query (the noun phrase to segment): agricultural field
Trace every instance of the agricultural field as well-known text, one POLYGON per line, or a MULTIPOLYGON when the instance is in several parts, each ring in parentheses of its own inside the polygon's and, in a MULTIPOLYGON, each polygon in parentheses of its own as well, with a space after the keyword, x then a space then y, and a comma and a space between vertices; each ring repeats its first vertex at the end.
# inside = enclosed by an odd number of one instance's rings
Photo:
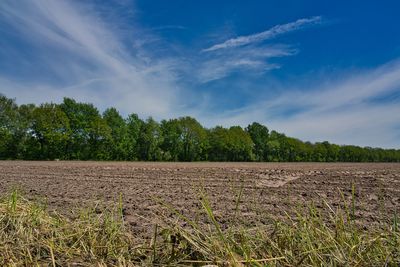
POLYGON ((50 209, 68 215, 69 210, 96 205, 113 205, 122 199, 124 221, 136 236, 145 239, 150 238, 155 225, 162 218, 173 218, 173 211, 164 206, 171 206, 184 216, 205 223, 206 219, 202 212, 200 191, 205 191, 217 221, 224 227, 237 223, 251 227, 268 223, 272 219, 285 219, 299 207, 312 204, 320 208, 327 204, 333 209, 354 200, 355 220, 366 228, 379 224, 384 220, 390 221, 395 213, 400 207, 400 164, 352 164, 334 163, 330 164, 314 163, 163 163, 137 162, 128 163, 118 162, 72 162, 54 161, 50 162, 2 161, 0 165, 0 193, 4 195, 17 187, 28 199, 45 201, 50 209))

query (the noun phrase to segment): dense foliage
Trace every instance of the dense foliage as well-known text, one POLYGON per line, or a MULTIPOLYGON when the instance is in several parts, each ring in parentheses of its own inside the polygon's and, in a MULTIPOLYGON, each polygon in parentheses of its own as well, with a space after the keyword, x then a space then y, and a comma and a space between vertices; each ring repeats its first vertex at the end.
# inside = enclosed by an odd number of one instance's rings
POLYGON ((146 120, 142 120, 135 113, 123 118, 115 108, 109 108, 101 114, 98 109, 91 104, 78 102, 66 97, 61 104, 45 103, 38 106, 31 104, 18 106, 14 100, 0 94, 0 159, 22 159, 45 160, 59 159, 66 160, 116 160, 175 161, 276 161, 350 162, 400 162, 400 150, 352 146, 340 146, 326 142, 316 143, 304 142, 269 129, 265 126, 255 122, 244 129, 239 126, 234 126, 226 128, 220 126, 210 129, 204 128, 196 119, 189 117, 183 117, 176 119, 164 120, 159 123, 150 117, 146 120))

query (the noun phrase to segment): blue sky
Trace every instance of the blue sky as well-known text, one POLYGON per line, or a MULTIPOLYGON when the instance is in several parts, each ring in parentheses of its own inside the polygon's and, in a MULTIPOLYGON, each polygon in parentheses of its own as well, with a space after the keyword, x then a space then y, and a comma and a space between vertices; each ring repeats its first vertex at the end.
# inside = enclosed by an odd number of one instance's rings
POLYGON ((327 140, 335 143, 400 148, 400 22, 399 1, 317 1, 185 1, 113 0, 109 1, 47 0, 1 0, 0 5, 0 92, 23 103, 61 102, 64 95, 81 101, 93 103, 102 110, 111 106, 116 107, 124 115, 135 112, 144 117, 151 116, 160 119, 189 115, 196 118, 207 127, 238 125, 245 126, 254 121, 264 123, 270 128, 304 140, 315 141, 327 140))

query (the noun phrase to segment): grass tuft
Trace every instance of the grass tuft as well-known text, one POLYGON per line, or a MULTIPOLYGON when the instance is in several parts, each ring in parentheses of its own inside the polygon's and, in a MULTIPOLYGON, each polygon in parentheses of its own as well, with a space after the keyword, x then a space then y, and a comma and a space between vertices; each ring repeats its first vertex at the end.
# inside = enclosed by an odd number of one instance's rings
POLYGON ((73 265, 84 266, 89 264, 104 265, 120 265, 126 262, 126 258, 132 261, 133 239, 123 226, 121 218, 112 211, 104 210, 100 215, 90 209, 79 213, 75 220, 70 220, 58 214, 48 212, 44 206, 29 201, 22 197, 18 191, 14 191, 0 202, 0 266, 30 266, 41 265, 58 266, 73 265))
MULTIPOLYGON (((274 220, 269 224, 254 228, 247 228, 235 225, 227 229, 223 228, 214 214, 205 190, 199 190, 199 198, 207 224, 191 220, 166 203, 161 203, 176 215, 173 221, 164 218, 164 225, 154 225, 154 234, 150 242, 138 243, 123 221, 122 196, 114 208, 104 210, 100 213, 95 209, 80 211, 74 219, 69 219, 56 213, 48 211, 45 206, 27 200, 17 191, 12 192, 0 201, 0 266, 135 266, 139 265, 154 266, 183 266, 187 265, 200 266, 212 264, 222 266, 398 266, 400 262, 400 237, 397 213, 393 217, 393 221, 383 227, 367 229, 354 223, 356 210, 354 189, 353 185, 350 205, 343 203, 343 208, 334 209, 325 201, 325 208, 318 208, 311 204, 304 209, 298 209, 294 217, 290 217, 286 220, 274 220)), ((242 193, 239 191, 238 203, 242 193)))

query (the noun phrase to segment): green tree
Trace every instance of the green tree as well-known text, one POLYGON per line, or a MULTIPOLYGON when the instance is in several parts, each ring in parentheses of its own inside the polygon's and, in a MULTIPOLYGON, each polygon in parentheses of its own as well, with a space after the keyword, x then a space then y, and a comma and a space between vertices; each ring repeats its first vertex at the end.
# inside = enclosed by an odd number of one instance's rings
POLYGON ((183 150, 180 156, 180 160, 185 161, 195 161, 199 160, 203 158, 207 148, 207 135, 205 130, 199 122, 195 119, 191 117, 183 117, 178 119, 181 130, 181 137, 183 145, 183 150))
POLYGON ((99 116, 93 119, 89 124, 88 130, 88 134, 89 154, 88 159, 103 160, 108 160, 112 159, 109 145, 112 139, 112 131, 105 121, 99 116))
POLYGON ((282 151, 284 147, 284 143, 283 140, 285 136, 275 131, 271 131, 269 138, 269 140, 267 143, 267 151, 269 151, 268 157, 268 161, 276 162, 281 161, 282 161, 282 151))
POLYGON ((182 152, 183 148, 182 138, 181 140, 182 131, 178 119, 172 119, 170 120, 165 120, 161 121, 161 131, 163 136, 163 140, 160 145, 161 149, 165 152, 165 160, 170 161, 178 161, 182 152))
POLYGON ((33 136, 39 144, 39 149, 37 152, 37 158, 42 159, 47 159, 64 158, 65 151, 71 132, 68 118, 58 105, 51 103, 47 103, 39 106, 33 112, 33 119, 32 124, 33 136))
POLYGON ((245 131, 239 126, 233 126, 228 129, 218 126, 211 130, 210 135, 210 159, 216 161, 249 161, 253 160, 253 156, 252 152, 254 144, 249 134, 245 131))
POLYGON ((14 100, 0 94, 0 159, 50 159, 59 158, 63 159, 100 160, 163 160, 186 161, 206 160, 223 161, 308 161, 331 162, 341 161, 346 162, 400 162, 400 150, 353 146, 341 146, 324 142, 311 143, 299 140, 274 131, 269 132, 267 127, 256 122, 251 123, 245 130, 238 126, 226 128, 220 126, 210 129, 204 128, 196 119, 189 117, 182 117, 177 119, 163 120, 160 124, 151 117, 145 121, 141 120, 135 113, 130 115, 124 120, 115 108, 109 108, 101 116, 97 108, 89 103, 81 103, 66 97, 60 105, 46 103, 37 107, 32 104, 18 106, 14 100))
POLYGON ((208 146, 207 132, 198 121, 190 117, 182 117, 178 119, 173 119, 166 121, 165 120, 161 122, 161 129, 163 136, 163 142, 161 147, 169 157, 170 160, 177 161, 194 161, 206 159, 206 157, 208 146))
MULTIPOLYGON (((326 161, 329 162, 337 162, 339 159, 340 146, 333 144, 328 143, 330 142, 324 141, 322 144, 325 146, 327 154, 326 155, 326 161)), ((367 153, 367 150, 366 151, 367 153)))
POLYGON ((306 161, 310 161, 310 156, 309 156, 312 150, 312 148, 303 142, 299 140, 294 138, 286 137, 286 155, 287 161, 293 162, 306 161))
POLYGON ((325 162, 327 158, 328 150, 327 152, 327 147, 322 143, 315 143, 313 153, 313 161, 318 162, 325 162))
POLYGON ((140 132, 138 141, 139 155, 139 159, 144 160, 155 161, 164 159, 164 154, 159 145, 162 143, 162 137, 160 125, 150 116, 143 125, 140 132))
POLYGON ((246 128, 246 130, 249 134, 254 144, 253 151, 255 158, 256 161, 266 161, 268 158, 268 149, 269 131, 267 127, 256 122, 254 122, 246 128))
POLYGON ((66 155, 67 159, 79 159, 83 160, 96 159, 104 159, 111 158, 107 150, 107 144, 111 139, 111 129, 105 122, 100 115, 99 111, 92 104, 86 103, 80 103, 70 98, 64 98, 63 102, 60 106, 69 119, 70 124, 71 134, 67 144, 66 155))
POLYGON ((34 154, 38 149, 39 144, 33 135, 32 136, 33 130, 33 124, 34 112, 37 107, 33 104, 25 104, 19 106, 18 110, 19 116, 18 124, 19 126, 17 131, 14 136, 14 150, 17 153, 16 158, 21 159, 36 159, 36 155, 34 154))
POLYGON ((10 99, 0 94, 0 159, 15 158, 15 154, 13 150, 13 144, 16 140, 14 138, 18 128, 17 124, 18 116, 18 107, 14 99, 10 99))
POLYGON ((126 120, 127 134, 127 160, 137 160, 140 158, 139 153, 139 140, 140 134, 144 124, 144 121, 139 118, 137 114, 130 114, 126 120))
POLYGON ((115 108, 110 108, 105 110, 103 114, 103 118, 105 122, 111 130, 111 135, 109 147, 110 158, 114 160, 127 160, 129 152, 130 141, 128 137, 128 129, 125 121, 115 108))

